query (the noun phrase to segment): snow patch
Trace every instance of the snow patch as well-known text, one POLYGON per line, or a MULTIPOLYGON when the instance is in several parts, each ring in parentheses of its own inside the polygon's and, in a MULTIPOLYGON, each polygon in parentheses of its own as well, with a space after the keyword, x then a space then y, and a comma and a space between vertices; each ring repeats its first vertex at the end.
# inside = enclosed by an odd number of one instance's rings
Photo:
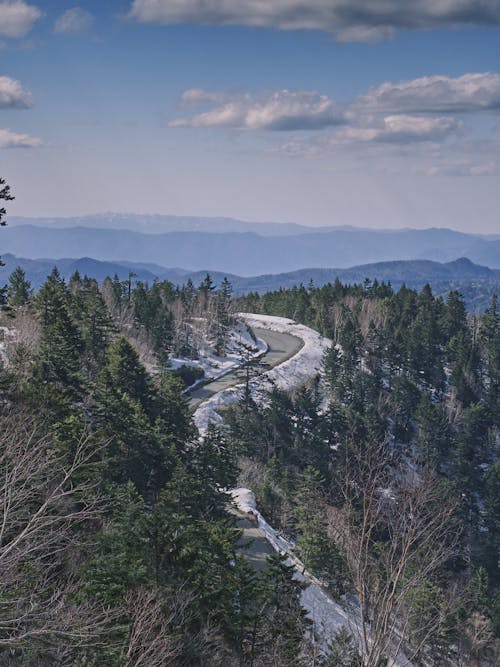
MULTIPOLYGON (((251 327, 266 329, 280 333, 292 335, 302 340, 304 344, 300 350, 293 356, 272 369, 251 380, 249 386, 252 397, 257 403, 264 403, 266 392, 275 387, 288 391, 298 388, 315 376, 320 376, 322 372, 322 362, 325 351, 332 345, 332 341, 306 326, 287 318, 265 315, 246 313, 239 313, 238 317, 251 327)), ((218 393, 201 404, 195 412, 193 418, 196 425, 201 434, 205 433, 209 424, 221 425, 222 419, 217 411, 242 400, 244 393, 245 383, 241 383, 218 393)))
MULTIPOLYGON (((255 494, 248 488, 239 488, 228 491, 239 511, 255 516, 259 528, 267 540, 276 551, 287 556, 287 562, 295 567, 295 577, 309 585, 301 594, 301 603, 311 619, 321 645, 325 649, 341 628, 345 628, 360 643, 361 629, 359 614, 356 609, 348 610, 331 598, 320 581, 309 572, 293 552, 293 544, 272 528, 257 509, 255 494)), ((332 341, 309 328, 286 318, 245 313, 240 313, 239 317, 252 327, 267 329, 281 333, 286 333, 300 338, 304 343, 303 347, 292 357, 254 379, 250 383, 250 391, 255 401, 265 402, 265 392, 275 386, 289 391, 301 386, 313 377, 321 374, 323 357, 326 350, 332 345, 332 341)), ((241 384, 226 389, 203 402, 194 413, 194 421, 202 436, 210 423, 221 424, 223 419, 216 411, 242 400, 245 385, 241 384)), ((402 654, 388 660, 388 667, 411 667, 412 663, 402 654)))
POLYGON ((174 370, 179 369, 182 365, 200 368, 204 371, 204 378, 188 388, 191 389, 202 381, 217 379, 238 368, 246 361, 257 357, 267 351, 267 344, 260 339, 254 340, 248 328, 244 322, 238 321, 230 331, 226 356, 222 357, 216 355, 208 343, 200 349, 198 358, 194 359, 185 358, 180 356, 168 358, 169 367, 174 370))
POLYGON ((254 493, 250 489, 244 488, 236 488, 229 491, 229 493, 237 508, 242 512, 246 514, 252 514, 257 515, 258 513, 256 509, 256 498, 254 493))

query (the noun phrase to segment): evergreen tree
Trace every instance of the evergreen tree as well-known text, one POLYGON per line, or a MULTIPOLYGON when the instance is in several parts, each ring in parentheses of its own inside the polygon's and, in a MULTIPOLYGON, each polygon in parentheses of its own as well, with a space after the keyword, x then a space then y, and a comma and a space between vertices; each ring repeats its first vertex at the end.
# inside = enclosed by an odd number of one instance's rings
POLYGON ((300 476, 294 498, 294 511, 297 532, 296 547, 299 556, 306 566, 317 576, 327 581, 335 595, 341 595, 344 591, 344 586, 346 579, 346 569, 345 564, 336 545, 328 538, 326 526, 324 490, 325 481, 315 469, 308 466, 300 476))
POLYGON ((423 393, 416 410, 415 417, 417 425, 417 436, 416 441, 417 455, 417 459, 421 464, 441 471, 443 466, 449 459, 452 443, 452 435, 449 423, 441 405, 433 403, 427 395, 423 393))
POLYGON ((65 283, 57 269, 54 269, 36 296, 35 305, 42 327, 42 332, 39 350, 35 356, 32 372, 32 380, 26 388, 27 394, 50 410, 61 419, 65 418, 72 405, 82 398, 83 386, 80 364, 80 357, 83 347, 82 338, 71 314, 71 296, 65 283))
POLYGON ((286 556, 278 553, 273 553, 268 557, 265 575, 269 589, 269 595, 266 608, 264 612, 269 643, 274 646, 278 645, 279 655, 284 662, 290 664, 298 658, 306 629, 310 623, 306 617, 306 613, 300 604, 300 597, 305 585, 295 578, 295 570, 293 565, 288 565, 286 556))
POLYGON ((214 326, 215 350, 217 355, 221 356, 225 356, 228 339, 229 330, 231 322, 231 315, 230 311, 231 305, 232 286, 228 279, 225 277, 222 282, 216 296, 215 309, 215 321, 214 326))
POLYGON ((110 347, 107 354, 107 362, 99 375, 95 397, 94 415, 95 423, 106 443, 104 469, 107 478, 119 483, 125 483, 131 479, 142 496, 149 497, 160 489, 167 478, 172 465, 173 447, 168 431, 163 431, 164 421, 157 420, 155 392, 144 368, 140 363, 137 354, 131 345, 123 338, 118 338, 110 347))
POLYGON ((352 636, 346 628, 342 627, 335 635, 333 640, 329 645, 326 654, 321 659, 320 663, 321 667, 363 667, 363 661, 357 649, 356 644, 352 636))
MULTIPOLYGON (((14 200, 14 196, 11 194, 10 187, 3 178, 0 177, 0 203, 14 200)), ((7 212, 5 206, 0 206, 0 226, 5 226, 6 224, 5 216, 7 212)), ((0 258, 0 267, 5 265, 0 258)), ((0 293, 0 297, 3 297, 4 295, 0 293)), ((0 305, 2 303, 0 299, 0 305)))
POLYGON ((31 283, 26 278, 25 271, 20 267, 16 267, 16 268, 9 277, 9 283, 7 293, 8 304, 12 307, 18 307, 27 304, 32 294, 31 283))

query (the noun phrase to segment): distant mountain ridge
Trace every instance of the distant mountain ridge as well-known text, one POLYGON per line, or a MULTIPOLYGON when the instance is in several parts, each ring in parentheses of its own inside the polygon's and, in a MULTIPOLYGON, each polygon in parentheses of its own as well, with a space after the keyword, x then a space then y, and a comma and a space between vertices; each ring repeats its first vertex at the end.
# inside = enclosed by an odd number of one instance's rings
POLYGON ((1 232, 0 252, 33 259, 43 256, 59 258, 88 256, 101 261, 116 262, 154 263, 163 266, 180 266, 189 271, 206 270, 227 272, 244 276, 291 272, 305 267, 318 268, 328 267, 347 268, 359 265, 402 260, 429 260, 449 262, 465 256, 477 264, 500 269, 500 239, 493 237, 482 237, 441 228, 374 231, 370 230, 334 229, 319 231, 310 227, 306 233, 275 236, 265 236, 252 232, 234 232, 214 233, 195 231, 178 231, 156 234, 119 229, 79 227, 59 228, 12 224, 1 232))
MULTIPOLYGON (((12 216, 8 219, 14 225, 22 225, 37 226, 55 229, 82 227, 98 229, 115 229, 133 231, 148 234, 159 234, 179 231, 190 232, 219 233, 246 233, 250 232, 266 236, 272 235, 281 236, 301 234, 311 231, 311 227, 294 223, 255 222, 223 217, 207 217, 111 213, 67 217, 44 217, 36 218, 12 216)), ((332 227, 317 227, 318 232, 334 228, 332 227)), ((349 226, 342 229, 355 229, 349 226)))
MULTIPOLYGON (((460 258, 451 262, 441 263, 428 260, 413 260, 384 262, 351 267, 346 269, 336 269, 308 268, 286 273, 245 277, 225 272, 208 270, 217 285, 225 276, 229 279, 236 295, 251 292, 265 293, 269 291, 312 283, 318 287, 336 280, 349 284, 362 283, 367 279, 390 282, 396 290, 403 284, 416 289, 429 282, 436 294, 444 295, 451 289, 462 291, 470 308, 484 310, 493 292, 500 293, 500 270, 478 265, 465 258, 460 258)), ((0 285, 7 282, 9 276, 16 266, 21 266, 34 287, 39 287, 53 268, 57 266, 62 276, 68 280, 75 271, 103 282, 104 277, 117 275, 120 280, 127 280, 132 273, 135 281, 139 280, 151 284, 155 279, 168 280, 178 285, 185 284, 189 279, 198 286, 206 275, 207 270, 191 272, 181 268, 168 268, 148 263, 140 264, 132 262, 103 262, 90 258, 41 259, 37 260, 21 258, 8 254, 3 256, 5 266, 0 268, 0 285)))

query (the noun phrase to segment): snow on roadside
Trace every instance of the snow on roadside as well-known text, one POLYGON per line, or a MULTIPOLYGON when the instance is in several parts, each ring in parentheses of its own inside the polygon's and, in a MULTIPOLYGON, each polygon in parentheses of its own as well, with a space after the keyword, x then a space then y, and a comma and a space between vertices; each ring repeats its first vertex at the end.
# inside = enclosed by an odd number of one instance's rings
MULTIPOLYGON (((347 610, 330 596, 325 589, 320 580, 307 570, 303 564, 293 551, 293 544, 287 540, 269 525, 257 508, 255 494, 248 488, 236 488, 229 491, 233 501, 240 512, 255 517, 258 527, 274 550, 281 554, 288 555, 287 564, 294 566, 296 572, 295 578, 306 583, 308 587, 301 593, 301 604, 312 621, 320 644, 323 649, 327 648, 339 631, 343 628, 348 631, 359 644, 361 650, 361 642, 362 630, 359 615, 355 609, 347 610)), ((398 657, 389 659, 388 667, 411 667, 411 664, 401 652, 398 657)))
POLYGON ((313 622, 320 642, 325 648, 343 626, 351 633, 356 634, 356 629, 353 625, 353 618, 347 614, 345 610, 327 594, 319 580, 306 570, 303 564, 293 553, 293 545, 272 528, 257 509, 255 495, 250 489, 244 488, 231 489, 230 494, 236 506, 240 512, 254 516, 258 526, 266 539, 277 552, 288 556, 287 564, 295 566, 297 579, 308 584, 307 588, 301 593, 301 603, 313 622))
POLYGON ((264 381, 281 389, 293 389, 303 385, 314 376, 321 374, 323 357, 325 352, 331 345, 332 341, 310 328, 287 318, 266 315, 246 313, 239 313, 238 317, 242 319, 251 327, 261 328, 294 336, 302 340, 304 345, 295 355, 262 376, 264 381))
MULTIPOLYGON (((198 359, 190 359, 182 357, 173 357, 169 359, 169 367, 174 370, 184 365, 194 367, 201 368, 204 372, 204 376, 201 381, 217 379, 241 366, 245 359, 245 355, 249 355, 251 359, 259 356, 267 351, 267 345, 260 339, 254 340, 244 322, 237 322, 235 326, 231 330, 227 348, 229 348, 225 357, 218 356, 212 351, 208 345, 200 351, 198 359)), ((194 385, 188 388, 192 389, 194 385)))
MULTIPOLYGON (((288 563, 295 567, 297 579, 304 581, 309 585, 301 594, 301 603, 311 619, 321 645, 326 648, 340 629, 344 628, 360 642, 361 628, 359 617, 355 610, 348 610, 329 596, 322 584, 316 577, 306 570, 303 564, 293 552, 293 545, 269 525, 257 508, 255 494, 248 488, 237 488, 230 491, 231 496, 237 508, 245 514, 254 516, 260 531, 275 550, 288 556, 288 563)), ((250 326, 289 334, 300 338, 304 343, 303 347, 292 357, 251 381, 250 386, 251 392, 255 400, 264 400, 264 393, 274 385, 287 390, 291 390, 300 386, 321 372, 322 361, 325 350, 331 346, 332 342, 311 329, 286 318, 243 313, 238 315, 250 326)), ((202 436, 210 422, 221 423, 222 419, 217 413, 218 409, 239 401, 243 396, 244 384, 221 391, 200 405, 194 414, 194 420, 202 436)), ((411 663, 402 653, 395 658, 389 659, 388 667, 411 667, 411 663)))
MULTIPOLYGON (((320 375, 323 356, 327 348, 332 344, 331 340, 322 336, 315 331, 288 318, 248 313, 239 313, 238 317, 245 322, 248 326, 265 329, 294 336, 302 340, 304 344, 294 356, 250 381, 250 390, 253 398, 258 402, 264 400, 265 393, 274 387, 290 391, 303 385, 316 375, 320 375)), ((202 403, 195 412, 193 418, 196 425, 202 435, 206 431, 210 423, 221 425, 222 419, 217 411, 229 405, 239 402, 243 396, 244 384, 239 384, 222 391, 202 403)))

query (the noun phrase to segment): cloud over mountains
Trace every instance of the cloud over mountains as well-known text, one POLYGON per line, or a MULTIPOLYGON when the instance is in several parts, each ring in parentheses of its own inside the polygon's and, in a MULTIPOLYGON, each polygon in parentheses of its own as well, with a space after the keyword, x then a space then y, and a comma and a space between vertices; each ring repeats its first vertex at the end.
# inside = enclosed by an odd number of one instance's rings
POLYGON ((333 156, 348 151, 359 156, 397 156, 425 160, 442 160, 442 164, 429 163, 412 168, 415 173, 431 175, 453 175, 490 176, 496 173, 496 143, 491 136, 495 126, 488 130, 484 125, 478 135, 478 115, 494 114, 500 111, 500 74, 489 72, 473 72, 456 77, 435 75, 397 82, 386 81, 342 104, 321 92, 283 89, 259 93, 243 92, 237 95, 197 88, 187 89, 181 94, 180 105, 185 117, 177 117, 168 123, 170 127, 222 128, 252 131, 278 131, 291 134, 281 145, 271 144, 265 148, 265 153, 292 157, 333 156), (485 154, 485 160, 476 165, 475 157, 478 152, 485 154))

